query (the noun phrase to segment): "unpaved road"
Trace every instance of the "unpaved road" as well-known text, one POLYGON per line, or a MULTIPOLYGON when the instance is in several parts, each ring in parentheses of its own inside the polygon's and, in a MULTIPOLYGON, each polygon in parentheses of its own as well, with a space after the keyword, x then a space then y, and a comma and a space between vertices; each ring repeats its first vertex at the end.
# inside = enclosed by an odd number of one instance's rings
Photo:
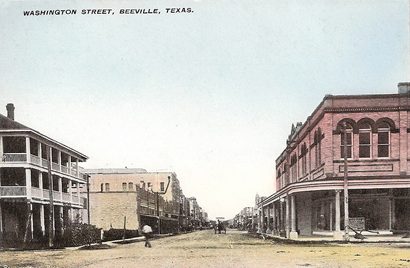
POLYGON ((410 244, 398 244, 390 245, 386 244, 312 245, 300 245, 275 243, 270 240, 264 240, 252 237, 242 232, 228 230, 228 234, 215 234, 210 230, 206 230, 172 237, 168 237, 152 241, 153 248, 145 248, 143 242, 123 245, 116 245, 111 249, 86 250, 20 251, 0 251, 0 267, 6 265, 10 267, 410 267, 410 244))

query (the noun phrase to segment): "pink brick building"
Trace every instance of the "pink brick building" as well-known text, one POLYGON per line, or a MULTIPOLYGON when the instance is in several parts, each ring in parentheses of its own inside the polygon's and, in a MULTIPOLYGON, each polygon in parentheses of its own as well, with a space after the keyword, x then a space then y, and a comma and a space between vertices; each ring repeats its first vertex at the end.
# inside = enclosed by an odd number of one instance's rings
POLYGON ((349 205, 349 227, 384 233, 400 232, 410 230, 410 83, 399 83, 399 94, 355 95, 325 96, 323 100, 303 124, 293 125, 291 133, 288 138, 286 147, 276 160, 276 192, 259 203, 259 225, 260 231, 293 238, 303 235, 328 234, 340 239, 344 225, 343 183, 344 179, 344 136, 346 134, 349 205))

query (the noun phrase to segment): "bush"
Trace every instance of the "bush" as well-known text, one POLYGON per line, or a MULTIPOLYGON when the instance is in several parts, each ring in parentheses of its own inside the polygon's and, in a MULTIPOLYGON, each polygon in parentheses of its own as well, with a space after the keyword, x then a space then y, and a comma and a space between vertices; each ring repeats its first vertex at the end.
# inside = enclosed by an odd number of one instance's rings
MULTIPOLYGON (((122 229, 114 229, 112 228, 107 231, 104 231, 104 239, 102 240, 107 241, 123 239, 124 234, 124 230, 122 229)), ((139 231, 137 230, 125 230, 125 238, 139 237, 139 231)))
POLYGON ((93 225, 88 224, 84 223, 74 223, 69 226, 66 229, 63 236, 64 246, 73 246, 90 245, 94 243, 101 243, 101 229, 97 228, 93 225))

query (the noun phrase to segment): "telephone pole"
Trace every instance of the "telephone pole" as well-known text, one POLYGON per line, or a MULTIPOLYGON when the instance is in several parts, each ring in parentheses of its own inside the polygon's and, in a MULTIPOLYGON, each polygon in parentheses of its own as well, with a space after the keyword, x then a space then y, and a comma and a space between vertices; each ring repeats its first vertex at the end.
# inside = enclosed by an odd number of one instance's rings
POLYGON ((343 183, 344 189, 344 227, 345 233, 344 237, 345 241, 349 241, 349 229, 348 231, 349 223, 349 209, 348 188, 348 175, 347 154, 347 126, 346 122, 344 122, 343 127, 344 138, 343 142, 344 146, 344 185, 343 183))
POLYGON ((49 191, 49 223, 48 221, 49 237, 48 241, 49 243, 49 247, 51 248, 53 247, 54 233, 54 211, 53 190, 53 179, 51 171, 51 163, 52 159, 51 152, 51 148, 50 146, 46 146, 46 152, 48 164, 48 171, 49 191))

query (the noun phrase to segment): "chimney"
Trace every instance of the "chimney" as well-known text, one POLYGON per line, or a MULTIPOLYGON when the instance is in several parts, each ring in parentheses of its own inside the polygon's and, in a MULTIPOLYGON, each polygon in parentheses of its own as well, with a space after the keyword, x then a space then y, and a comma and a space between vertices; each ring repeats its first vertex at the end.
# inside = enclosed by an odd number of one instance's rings
POLYGON ((14 120, 14 110, 15 108, 13 103, 8 103, 6 107, 7 111, 7 117, 12 120, 14 120))
POLYGON ((410 82, 401 82, 399 83, 398 84, 398 93, 401 94, 406 94, 410 93, 410 82))

